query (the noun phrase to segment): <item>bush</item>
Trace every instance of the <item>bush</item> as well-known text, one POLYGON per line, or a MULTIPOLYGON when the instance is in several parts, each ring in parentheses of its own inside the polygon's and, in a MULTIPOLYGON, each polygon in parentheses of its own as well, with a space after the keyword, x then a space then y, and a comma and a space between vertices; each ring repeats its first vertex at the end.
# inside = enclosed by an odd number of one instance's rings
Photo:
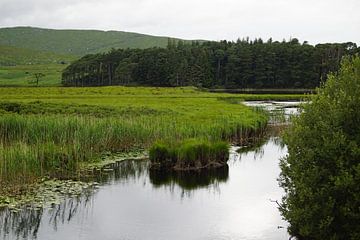
POLYGON ((352 58, 348 57, 344 58, 341 64, 341 68, 337 74, 330 74, 326 83, 318 90, 318 94, 312 98, 312 103, 305 105, 302 114, 294 120, 292 127, 286 133, 285 142, 288 146, 289 153, 287 157, 281 160, 280 167, 281 167, 280 184, 284 189, 286 193, 280 208, 283 216, 290 224, 288 229, 290 234, 300 239, 360 239, 360 96, 360 58, 357 56, 352 58))

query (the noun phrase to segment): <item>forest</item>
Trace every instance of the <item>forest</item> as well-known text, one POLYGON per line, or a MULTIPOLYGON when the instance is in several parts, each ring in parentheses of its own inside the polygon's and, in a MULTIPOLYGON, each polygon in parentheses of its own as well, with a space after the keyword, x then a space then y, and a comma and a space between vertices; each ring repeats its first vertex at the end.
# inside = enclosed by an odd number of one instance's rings
POLYGON ((192 86, 208 88, 292 88, 311 89, 319 86, 321 82, 326 80, 327 73, 337 71, 341 60, 344 55, 354 55, 360 52, 360 47, 351 42, 344 43, 318 44, 314 46, 305 41, 301 43, 295 38, 281 42, 270 39, 265 42, 261 39, 250 40, 250 38, 234 41, 207 42, 197 42, 187 43, 183 41, 168 39, 168 44, 166 48, 157 47, 145 49, 113 49, 107 53, 89 54, 70 64, 62 73, 62 85, 67 86, 108 86, 112 85, 135 86, 159 86, 163 87, 180 86, 192 86))

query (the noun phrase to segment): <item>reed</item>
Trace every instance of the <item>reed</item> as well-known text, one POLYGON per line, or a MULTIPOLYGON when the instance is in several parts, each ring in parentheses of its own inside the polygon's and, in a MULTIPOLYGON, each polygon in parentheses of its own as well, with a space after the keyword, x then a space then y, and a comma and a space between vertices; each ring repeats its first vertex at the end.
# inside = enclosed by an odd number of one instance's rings
POLYGON ((165 168, 179 170, 196 170, 204 168, 214 168, 224 166, 228 160, 229 156, 229 144, 223 141, 211 142, 199 139, 190 139, 173 145, 162 143, 156 143, 150 148, 149 157, 153 167, 158 168, 165 168))
POLYGON ((267 122, 268 117, 262 112, 252 110, 240 104, 231 104, 217 99, 217 95, 198 92, 192 89, 168 89, 140 88, 136 94, 136 88, 128 88, 110 89, 104 88, 80 89, 50 89, 41 94, 38 90, 10 89, 10 96, 14 90, 13 99, 0 102, 0 184, 22 184, 34 181, 44 176, 54 176, 59 177, 76 173, 80 164, 99 160, 102 153, 107 152, 122 152, 149 148, 156 142, 161 141, 170 146, 177 146, 178 167, 188 166, 188 159, 206 161, 200 159, 213 158, 220 159, 227 154, 220 151, 225 148, 220 141, 242 143, 264 129, 267 122), (120 94, 110 98, 105 94, 109 91, 120 94), (33 91, 39 95, 32 96, 33 91), (42 99, 34 102, 34 98, 42 99), (188 139, 196 139, 199 143, 188 139), (124 94, 119 93, 124 90, 124 94))

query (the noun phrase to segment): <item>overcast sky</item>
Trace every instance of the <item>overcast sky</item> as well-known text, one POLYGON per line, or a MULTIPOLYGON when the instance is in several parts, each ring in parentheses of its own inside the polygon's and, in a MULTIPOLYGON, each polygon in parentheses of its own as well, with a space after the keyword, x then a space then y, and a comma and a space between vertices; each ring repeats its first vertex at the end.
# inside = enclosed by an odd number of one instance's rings
POLYGON ((271 37, 276 40, 288 39, 295 36, 301 41, 306 40, 313 44, 327 42, 342 42, 353 41, 360 45, 360 0, 183 0, 179 1, 167 0, 0 0, 0 27, 25 26, 32 26, 61 29, 85 29, 118 30, 176 37, 188 39, 229 40, 234 40, 248 36, 251 38, 260 37, 266 40, 271 37))

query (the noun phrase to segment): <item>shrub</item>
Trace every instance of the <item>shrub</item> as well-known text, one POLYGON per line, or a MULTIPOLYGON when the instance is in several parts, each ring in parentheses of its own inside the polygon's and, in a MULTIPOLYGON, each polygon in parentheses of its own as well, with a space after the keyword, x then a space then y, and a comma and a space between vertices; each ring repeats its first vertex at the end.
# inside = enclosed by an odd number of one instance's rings
POLYGON ((360 128, 360 58, 357 56, 353 58, 347 57, 343 59, 340 71, 336 74, 330 74, 326 83, 318 90, 318 94, 312 98, 312 103, 305 105, 303 112, 299 117, 294 119, 293 125, 286 133, 285 142, 288 146, 289 153, 287 157, 281 160, 280 167, 281 167, 280 184, 285 190, 286 194, 280 208, 283 216, 290 224, 289 233, 299 239, 360 239, 360 128))

